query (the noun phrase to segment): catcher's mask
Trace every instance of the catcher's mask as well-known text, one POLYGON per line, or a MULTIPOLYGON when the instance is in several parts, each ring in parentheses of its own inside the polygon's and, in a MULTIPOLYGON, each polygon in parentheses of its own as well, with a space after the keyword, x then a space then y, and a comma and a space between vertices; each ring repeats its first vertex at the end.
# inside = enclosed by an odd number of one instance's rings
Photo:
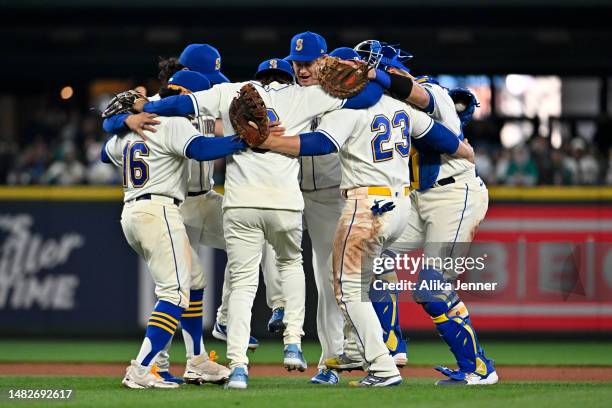
POLYGON ((391 45, 387 43, 376 40, 366 40, 356 45, 354 49, 368 64, 368 65, 376 68, 380 68, 385 70, 390 67, 401 69, 408 72, 410 71, 403 63, 409 60, 413 57, 411 53, 399 49, 397 45, 391 45))

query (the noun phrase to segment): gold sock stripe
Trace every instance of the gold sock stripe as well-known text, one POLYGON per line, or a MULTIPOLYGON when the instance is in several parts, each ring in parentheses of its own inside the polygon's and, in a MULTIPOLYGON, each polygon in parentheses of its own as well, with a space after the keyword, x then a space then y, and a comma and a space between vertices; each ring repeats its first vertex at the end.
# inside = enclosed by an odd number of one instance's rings
POLYGON ((162 312, 154 311, 153 310, 152 315, 155 315, 167 318, 168 319, 176 324, 178 324, 178 320, 176 319, 172 316, 162 312))
POLYGON ((185 312, 202 311, 203 311, 203 307, 201 306, 197 307, 190 307, 186 309, 184 309, 185 312))
POLYGON ((433 322, 436 324, 442 323, 447 321, 449 320, 446 314, 443 314, 436 317, 432 317, 433 322))
POLYGON ((185 314, 185 313, 180 316, 182 317, 194 317, 203 316, 203 313, 201 312, 199 313, 191 313, 185 314))
POLYGON ((159 327, 160 328, 168 332, 173 335, 174 333, 174 331, 163 325, 155 322, 149 321, 148 325, 153 326, 159 327))
POLYGON ((151 321, 155 321, 160 322, 166 325, 172 329, 175 330, 177 329, 177 325, 175 324, 174 324, 166 319, 161 318, 156 316, 151 316, 149 320, 149 322, 151 321))
POLYGON ((189 304, 191 306, 199 305, 203 305, 203 301, 190 301, 189 304))

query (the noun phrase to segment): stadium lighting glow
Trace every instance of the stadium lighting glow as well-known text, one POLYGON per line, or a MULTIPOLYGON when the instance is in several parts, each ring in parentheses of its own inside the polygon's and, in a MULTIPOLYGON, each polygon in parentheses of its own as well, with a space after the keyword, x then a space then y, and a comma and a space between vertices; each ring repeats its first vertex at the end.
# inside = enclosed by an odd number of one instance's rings
POLYGON ((72 87, 70 86, 66 86, 61 89, 60 94, 61 99, 65 100, 69 99, 74 95, 74 91, 72 87))

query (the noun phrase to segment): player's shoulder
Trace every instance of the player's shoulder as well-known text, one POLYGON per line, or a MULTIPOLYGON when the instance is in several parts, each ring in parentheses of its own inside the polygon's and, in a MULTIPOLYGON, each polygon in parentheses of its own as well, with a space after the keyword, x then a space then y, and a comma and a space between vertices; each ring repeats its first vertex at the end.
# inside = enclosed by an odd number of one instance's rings
POLYGON ((156 132, 145 132, 148 139, 155 141, 163 140, 163 138, 170 134, 173 134, 179 131, 182 132, 197 132, 197 130, 188 118, 179 116, 167 117, 159 116, 155 118, 161 123, 155 126, 156 132))

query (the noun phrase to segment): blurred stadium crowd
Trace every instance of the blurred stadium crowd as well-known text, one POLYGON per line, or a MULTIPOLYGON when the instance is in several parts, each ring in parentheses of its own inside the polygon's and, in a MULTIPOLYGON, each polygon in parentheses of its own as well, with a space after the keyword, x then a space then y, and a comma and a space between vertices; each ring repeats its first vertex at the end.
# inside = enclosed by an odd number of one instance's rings
MULTIPOLYGON (((58 108, 36 110, 17 140, 10 140, 5 137, 0 137, 0 184, 13 185, 94 185, 117 184, 121 181, 118 170, 99 161, 100 147, 107 136, 102 130, 98 113, 91 111, 83 114, 77 110, 66 111, 58 108)), ((484 134, 498 131, 485 125, 486 120, 480 120, 467 127, 465 133, 475 147, 477 170, 489 185, 531 186, 536 185, 612 185, 612 148, 577 137, 566 139, 559 149, 552 148, 548 138, 536 136, 510 149, 504 148, 499 142, 499 135, 484 134)), ((217 182, 223 183, 223 174, 220 170, 217 182)))

